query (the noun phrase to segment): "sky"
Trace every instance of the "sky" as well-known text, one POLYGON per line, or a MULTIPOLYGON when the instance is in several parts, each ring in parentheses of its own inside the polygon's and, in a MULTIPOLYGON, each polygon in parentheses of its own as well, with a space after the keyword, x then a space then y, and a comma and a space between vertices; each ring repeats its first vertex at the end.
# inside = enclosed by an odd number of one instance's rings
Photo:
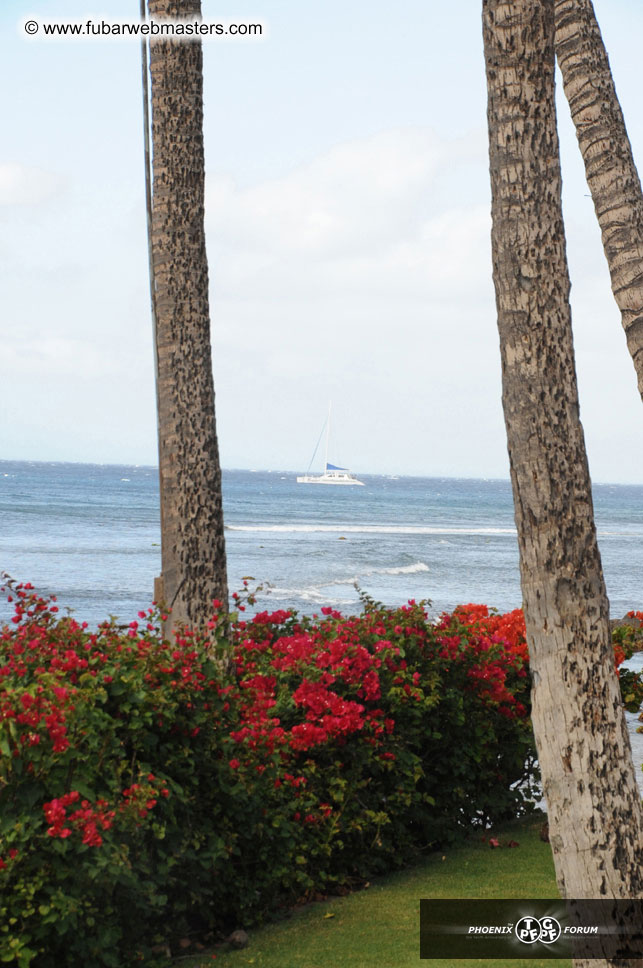
MULTIPOLYGON (((306 470, 332 400, 330 460, 361 473, 500 478, 508 475, 491 262, 485 85, 479 1, 400 0, 396 6, 381 1, 203 0, 204 21, 263 22, 268 34, 262 41, 204 41, 206 227, 211 286, 212 345, 220 455, 224 468, 306 470)), ((136 21, 138 1, 4 0, 0 14, 0 54, 4 76, 3 135, 0 148, 0 267, 2 296, 0 374, 0 458, 148 464, 156 463, 156 418, 144 203, 140 48, 119 39, 52 41, 24 36, 24 19, 136 21)), ((566 103, 559 90, 559 121, 580 408, 594 481, 643 483, 643 412, 566 103)), ((643 8, 632 0, 594 0, 636 158, 643 158, 639 39, 643 34, 643 8)))

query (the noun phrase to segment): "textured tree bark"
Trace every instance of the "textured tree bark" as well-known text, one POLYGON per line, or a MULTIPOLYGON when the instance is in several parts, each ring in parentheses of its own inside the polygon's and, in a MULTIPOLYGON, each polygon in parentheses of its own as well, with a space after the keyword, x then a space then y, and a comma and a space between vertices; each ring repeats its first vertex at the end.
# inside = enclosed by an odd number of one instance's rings
POLYGON ((636 370, 639 391, 643 399, 643 194, 606 52, 591 0, 555 0, 555 48, 565 90, 585 167, 587 179, 601 230, 603 245, 610 273, 613 293, 621 314, 629 350, 636 370))
POLYGON ((533 721, 548 810, 550 836, 559 888, 564 898, 640 897, 643 887, 640 861, 643 836, 640 802, 615 668, 608 619, 608 606, 594 524, 591 488, 578 403, 569 300, 569 283, 561 205, 561 183, 554 97, 554 0, 483 0, 483 24, 488 92, 488 112, 492 198, 492 252, 503 374, 503 399, 520 554, 522 588, 533 681, 533 721))
MULTIPOLYGON (((157 387, 162 547, 162 576, 154 591, 171 611, 166 633, 180 625, 201 626, 212 613, 212 600, 219 599, 226 608, 228 599, 220 468, 217 439, 211 354, 207 263, 204 221, 203 87, 201 42, 150 41, 153 162, 153 220, 152 233, 157 329, 157 387)), ((148 11, 153 18, 200 17, 200 0, 149 0, 148 11)))

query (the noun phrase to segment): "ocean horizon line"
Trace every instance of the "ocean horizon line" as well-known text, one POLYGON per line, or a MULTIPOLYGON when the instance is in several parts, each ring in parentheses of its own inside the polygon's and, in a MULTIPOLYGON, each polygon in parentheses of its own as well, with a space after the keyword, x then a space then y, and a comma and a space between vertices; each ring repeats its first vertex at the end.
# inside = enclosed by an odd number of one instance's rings
MULTIPOLYGON (((54 467, 59 466, 75 467, 126 468, 158 472, 158 464, 134 463, 126 461, 105 461, 59 460, 28 458, 0 458, 0 466, 22 464, 32 466, 54 467)), ((487 483, 511 484, 510 477, 471 475, 460 475, 440 473, 432 473, 420 474, 416 473, 372 472, 360 471, 358 476, 368 478, 382 478, 390 480, 400 479, 409 480, 456 481, 479 481, 487 483)), ((295 475, 304 473, 301 468, 275 468, 222 466, 222 473, 290 474, 295 475)), ((639 482, 607 480, 592 480, 592 486, 609 487, 643 487, 643 481, 639 482)))
MULTIPOLYGON (((139 464, 125 461, 104 461, 58 460, 27 458, 0 458, 0 466, 7 464, 24 464, 32 466, 55 467, 55 466, 82 467, 118 468, 125 467, 143 470, 158 471, 158 465, 143 463, 139 464)), ((435 473, 419 474, 411 474, 388 472, 360 472, 360 476, 373 478, 400 479, 480 481, 510 484, 510 477, 502 477, 470 475, 459 475, 435 473)), ((229 473, 286 474, 299 475, 304 473, 303 468, 279 468, 222 466, 222 473, 229 473)))

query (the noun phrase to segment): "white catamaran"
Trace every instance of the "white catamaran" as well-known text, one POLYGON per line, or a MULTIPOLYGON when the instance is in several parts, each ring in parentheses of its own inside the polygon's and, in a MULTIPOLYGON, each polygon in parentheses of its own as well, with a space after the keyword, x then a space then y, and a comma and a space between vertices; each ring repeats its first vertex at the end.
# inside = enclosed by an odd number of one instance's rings
MULTIPOLYGON (((321 475, 311 475, 307 473, 296 478, 298 483, 313 484, 343 485, 364 486, 364 482, 359 480, 346 468, 340 467, 328 462, 328 455, 330 432, 330 426, 331 406, 329 405, 328 417, 326 423, 326 437, 324 470, 321 475)), ((309 470, 315 458, 319 444, 319 439, 309 466, 309 470)))

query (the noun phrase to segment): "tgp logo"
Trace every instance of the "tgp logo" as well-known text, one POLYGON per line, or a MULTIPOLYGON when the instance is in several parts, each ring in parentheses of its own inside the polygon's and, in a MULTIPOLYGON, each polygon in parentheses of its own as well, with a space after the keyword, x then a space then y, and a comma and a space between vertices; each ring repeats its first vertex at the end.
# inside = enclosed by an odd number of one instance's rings
POLYGON ((539 941, 546 944, 551 944, 559 939, 561 932, 561 927, 559 923, 555 918, 548 916, 539 919, 527 916, 520 919, 515 926, 515 935, 522 943, 531 944, 539 941))

